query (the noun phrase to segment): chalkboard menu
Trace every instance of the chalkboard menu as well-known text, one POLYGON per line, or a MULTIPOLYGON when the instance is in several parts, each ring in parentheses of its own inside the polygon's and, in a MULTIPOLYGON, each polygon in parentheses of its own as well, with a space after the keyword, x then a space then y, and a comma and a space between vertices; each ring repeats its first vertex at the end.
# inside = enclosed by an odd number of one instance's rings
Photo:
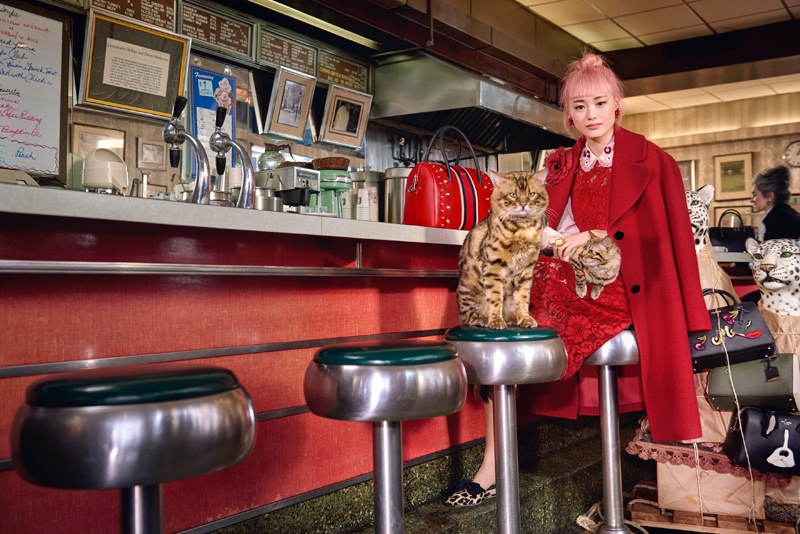
POLYGON ((315 75, 316 61, 316 49, 271 33, 262 28, 260 34, 259 45, 257 57, 259 63, 266 64, 275 67, 283 66, 310 75, 315 75))
POLYGON ((324 51, 320 51, 319 58, 319 68, 318 79, 328 81, 358 91, 367 92, 368 86, 367 80, 368 70, 366 66, 358 64, 328 53, 324 51))
POLYGON ((46 174, 58 174, 63 155, 60 150, 60 141, 65 132, 65 111, 63 105, 66 92, 66 79, 65 26, 63 21, 18 8, 12 4, 0 3, 0 72, 2 79, 0 86, 0 167, 46 174))
POLYGON ((175 6, 176 0, 90 0, 91 7, 102 9, 112 13, 125 16, 172 31, 175 31, 176 10, 175 6))
POLYGON ((251 56, 251 40, 253 25, 242 23, 216 13, 189 4, 183 3, 181 14, 181 33, 201 42, 208 44, 219 50, 230 51, 246 56, 251 56))

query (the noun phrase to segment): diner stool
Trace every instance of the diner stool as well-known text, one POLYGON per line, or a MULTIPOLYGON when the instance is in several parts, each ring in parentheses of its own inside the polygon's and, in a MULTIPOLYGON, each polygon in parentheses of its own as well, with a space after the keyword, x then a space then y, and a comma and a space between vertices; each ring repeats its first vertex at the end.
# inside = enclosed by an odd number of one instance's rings
POLYGON ((307 405, 311 412, 322 417, 350 421, 372 422, 373 444, 374 496, 375 531, 380 534, 396 534, 404 531, 404 507, 401 432, 401 421, 427 418, 451 414, 459 411, 465 402, 467 388, 464 367, 456 357, 454 348, 446 343, 395 342, 364 345, 342 345, 326 347, 317 351, 307 368, 304 380, 304 392, 307 405))
POLYGON ((469 384, 493 385, 493 403, 497 497, 498 533, 520 533, 520 513, 516 413, 514 386, 518 384, 542 383, 558 380, 564 376, 567 366, 567 356, 563 342, 553 328, 495 330, 463 326, 450 329, 445 333, 445 340, 456 347, 457 355, 464 365, 469 384))
POLYGON ((618 334, 584 360, 583 365, 598 366, 602 462, 603 484, 603 500, 604 522, 597 531, 601 533, 630 533, 624 522, 624 515, 620 443, 619 432, 619 415, 617 385, 617 366, 635 364, 639 362, 638 346, 633 329, 627 329, 618 334))
POLYGON ((121 532, 126 533, 159 533, 163 532, 162 483, 216 471, 236 464, 248 455, 254 442, 255 418, 251 398, 231 372, 222 368, 160 364, 94 370, 60 375, 35 382, 27 388, 25 401, 17 411, 11 434, 12 461, 14 468, 24 480, 42 486, 65 489, 121 489, 121 532))

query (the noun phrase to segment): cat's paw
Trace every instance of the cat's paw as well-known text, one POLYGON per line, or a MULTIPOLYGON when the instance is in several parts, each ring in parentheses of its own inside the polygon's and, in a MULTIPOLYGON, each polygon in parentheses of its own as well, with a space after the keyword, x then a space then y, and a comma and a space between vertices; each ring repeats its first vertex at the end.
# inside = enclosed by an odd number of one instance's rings
POLYGON ((490 318, 486 326, 491 329, 504 329, 507 327, 506 322, 501 318, 498 317, 494 318, 490 318))
POLYGON ((525 317, 521 317, 516 321, 516 325, 522 328, 536 328, 538 325, 537 321, 531 316, 527 316, 525 317))
POLYGON ((596 284, 595 284, 592 289, 591 293, 591 297, 594 301, 595 300, 599 297, 603 290, 604 286, 596 284))
POLYGON ((576 293, 579 298, 584 298, 587 292, 587 289, 586 285, 576 285, 576 293))

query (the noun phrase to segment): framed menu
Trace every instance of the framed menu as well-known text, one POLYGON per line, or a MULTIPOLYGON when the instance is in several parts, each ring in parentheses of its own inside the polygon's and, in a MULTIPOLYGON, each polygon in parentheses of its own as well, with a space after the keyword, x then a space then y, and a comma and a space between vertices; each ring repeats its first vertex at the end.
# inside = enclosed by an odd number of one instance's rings
POLYGON ((68 83, 68 22, 66 17, 36 7, 15 2, 1 2, 0 10, 0 67, 4 73, 0 87, 0 156, 0 167, 37 173, 58 175, 65 166, 65 155, 60 148, 67 135, 66 109, 65 105, 68 83))

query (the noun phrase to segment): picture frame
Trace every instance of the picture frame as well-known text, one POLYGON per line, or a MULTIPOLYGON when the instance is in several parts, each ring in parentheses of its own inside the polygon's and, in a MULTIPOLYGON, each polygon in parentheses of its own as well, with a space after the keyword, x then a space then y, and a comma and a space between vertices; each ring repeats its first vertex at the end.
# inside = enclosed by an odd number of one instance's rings
POLYGON ((145 139, 141 137, 137 139, 137 168, 142 170, 161 171, 166 171, 167 167, 168 153, 168 148, 166 143, 160 140, 145 139))
POLYGON ((124 160, 125 152, 125 131, 112 129, 103 127, 98 127, 76 123, 73 126, 73 135, 72 139, 73 147, 72 152, 77 154, 84 158, 92 151, 99 148, 106 148, 113 151, 124 160))
POLYGON ((539 149, 536 160, 536 168, 532 169, 535 173, 545 168, 545 164, 550 155, 558 149, 552 148, 554 149, 539 149))
POLYGON ((683 179, 684 187, 686 190, 695 191, 697 187, 696 176, 697 160, 686 160, 682 161, 676 161, 683 179))
POLYGON ((184 94, 191 42, 189 37, 136 21, 125 20, 90 10, 86 34, 79 100, 80 104, 128 112, 139 115, 165 119, 171 118, 176 97, 184 94))
POLYGON ((297 141, 303 141, 316 82, 316 77, 285 67, 279 67, 276 72, 268 108, 268 113, 262 129, 267 135, 273 135, 297 141))
POLYGON ((353 90, 339 85, 331 85, 326 100, 319 138, 320 142, 343 146, 356 149, 361 148, 363 141, 372 101, 372 95, 353 90))
POLYGON ((752 194, 752 153, 741 153, 714 157, 714 172, 715 200, 748 199, 752 194))

